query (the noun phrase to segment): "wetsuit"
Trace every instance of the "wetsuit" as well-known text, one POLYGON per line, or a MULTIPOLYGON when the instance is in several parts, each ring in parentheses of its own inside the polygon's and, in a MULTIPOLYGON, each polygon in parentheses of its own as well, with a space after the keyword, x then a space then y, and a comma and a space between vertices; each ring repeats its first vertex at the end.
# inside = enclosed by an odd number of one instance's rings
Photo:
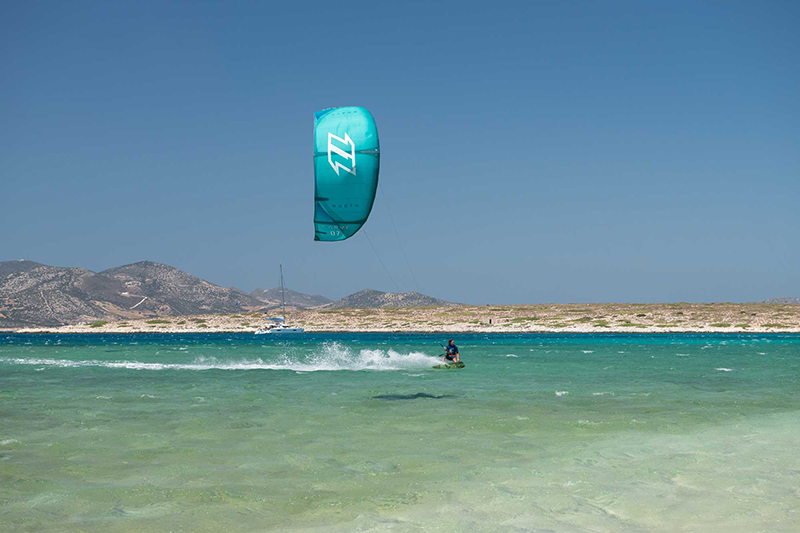
POLYGON ((457 346, 453 345, 449 345, 446 347, 446 351, 445 358, 449 361, 454 361, 459 353, 457 346))

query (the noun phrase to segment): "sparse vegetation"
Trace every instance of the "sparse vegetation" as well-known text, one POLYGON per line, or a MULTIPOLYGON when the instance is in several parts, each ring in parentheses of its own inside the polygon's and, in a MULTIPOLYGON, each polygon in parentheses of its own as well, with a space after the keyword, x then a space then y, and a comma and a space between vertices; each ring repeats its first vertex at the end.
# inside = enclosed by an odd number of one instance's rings
MULTIPOLYGON (((776 331, 800 331, 800 306, 772 304, 722 304, 700 304, 585 304, 579 308, 572 305, 527 305, 499 306, 346 308, 307 310, 297 312, 296 322, 311 331, 328 330, 379 331, 383 330, 475 332, 490 331, 545 331, 549 329, 571 331, 599 331, 658 329, 681 331, 699 331, 707 327, 712 331, 776 331), (756 315, 769 322, 762 325, 756 315)), ((180 331, 188 324, 195 329, 202 324, 214 331, 243 331, 256 326, 258 321, 249 317, 263 317, 261 313, 232 313, 176 317, 151 315, 119 324, 109 321, 104 331, 119 329, 151 331, 153 326, 162 326, 161 331, 180 331)), ((93 322, 82 325, 87 332, 93 322)), ((93 328, 103 328, 99 323, 93 328)))
POLYGON ((104 326, 109 323, 106 321, 97 321, 95 322, 87 323, 88 326, 92 328, 99 328, 104 326))

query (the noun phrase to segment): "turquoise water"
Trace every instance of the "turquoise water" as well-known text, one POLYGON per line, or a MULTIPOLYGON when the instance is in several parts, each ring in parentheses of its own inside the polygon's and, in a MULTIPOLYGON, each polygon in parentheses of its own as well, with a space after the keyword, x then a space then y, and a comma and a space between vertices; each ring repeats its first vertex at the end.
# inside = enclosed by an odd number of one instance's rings
POLYGON ((466 369, 433 371, 444 335, 310 334, 290 337, 214 334, 142 335, 0 335, 0 531, 134 532, 145 531, 601 531, 611 532, 736 531, 800 531, 800 408, 799 395, 800 335, 457 335, 466 369))

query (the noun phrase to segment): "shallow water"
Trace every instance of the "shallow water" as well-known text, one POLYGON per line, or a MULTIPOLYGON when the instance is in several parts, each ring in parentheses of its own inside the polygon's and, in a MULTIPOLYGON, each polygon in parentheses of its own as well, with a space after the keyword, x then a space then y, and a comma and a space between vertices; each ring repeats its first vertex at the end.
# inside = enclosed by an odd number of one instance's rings
POLYGON ((314 334, 286 337, 216 334, 176 335, 0 335, 0 530, 5 531, 560 531, 799 531, 800 523, 800 405, 798 401, 800 335, 460 335, 456 338, 467 366, 460 370, 432 370, 444 339, 434 335, 314 334))

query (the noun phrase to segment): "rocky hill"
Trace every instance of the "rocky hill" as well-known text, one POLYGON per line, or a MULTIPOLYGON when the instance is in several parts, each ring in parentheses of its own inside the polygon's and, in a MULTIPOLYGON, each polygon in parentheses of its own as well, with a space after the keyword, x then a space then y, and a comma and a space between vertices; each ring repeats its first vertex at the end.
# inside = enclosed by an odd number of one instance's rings
MULTIPOLYGON (((286 304, 303 310, 312 309, 326 305, 332 302, 332 300, 320 295, 310 295, 287 289, 285 289, 286 304)), ((250 295, 266 304, 270 307, 276 307, 281 305, 281 291, 280 286, 266 290, 262 289, 257 289, 251 292, 250 295)))
POLYGON ((144 261, 103 271, 101 275, 123 284, 125 296, 137 298, 138 307, 159 315, 177 315, 232 312, 236 312, 264 307, 262 302, 237 289, 220 287, 171 266, 148 261, 144 261))
POLYGON ((122 286, 109 279, 82 268, 54 267, 28 261, 0 262, 0 327, 16 327, 32 325, 57 325, 109 315, 107 306, 124 306, 124 300, 120 294, 122 286))
POLYGON ((442 306, 454 306, 458 304, 431 297, 417 292, 401 293, 390 293, 370 289, 366 289, 343 298, 334 302, 327 306, 329 308, 366 308, 399 307, 442 306))
POLYGON ((0 262, 0 281, 11 275, 28 271, 38 267, 47 266, 36 262, 24 260, 17 261, 12 261, 0 262))
POLYGON ((777 298, 772 298, 760 301, 759 303, 778 304, 800 304, 800 298, 784 297, 777 298))
POLYGON ((83 268, 55 267, 28 261, 0 262, 0 328, 14 328, 30 326, 53 326, 97 320, 127 319, 169 314, 173 315, 246 311, 265 307, 262 302, 237 289, 219 287, 170 266, 151 262, 141 262, 96 273, 83 268))

